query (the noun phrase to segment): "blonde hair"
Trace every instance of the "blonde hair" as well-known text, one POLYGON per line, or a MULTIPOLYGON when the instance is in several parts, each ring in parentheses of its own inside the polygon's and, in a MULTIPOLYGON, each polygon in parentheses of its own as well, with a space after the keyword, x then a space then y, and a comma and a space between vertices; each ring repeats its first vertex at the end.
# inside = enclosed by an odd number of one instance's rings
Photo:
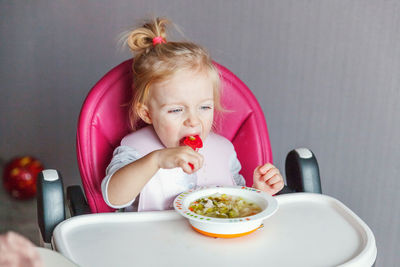
POLYGON ((220 79, 218 71, 216 67, 212 62, 211 58, 207 51, 199 45, 189 42, 177 42, 167 41, 166 34, 166 26, 171 23, 167 19, 161 18, 157 18, 147 22, 142 26, 125 34, 123 38, 125 44, 129 46, 134 55, 133 63, 132 67, 133 71, 133 97, 129 105, 129 117, 131 128, 136 130, 140 121, 139 115, 137 111, 139 106, 146 103, 152 85, 170 78, 179 71, 184 70, 190 70, 207 74, 212 79, 214 91, 214 107, 216 111, 223 110, 220 101, 220 79), (159 42, 153 45, 153 38, 160 37, 166 42, 159 42))

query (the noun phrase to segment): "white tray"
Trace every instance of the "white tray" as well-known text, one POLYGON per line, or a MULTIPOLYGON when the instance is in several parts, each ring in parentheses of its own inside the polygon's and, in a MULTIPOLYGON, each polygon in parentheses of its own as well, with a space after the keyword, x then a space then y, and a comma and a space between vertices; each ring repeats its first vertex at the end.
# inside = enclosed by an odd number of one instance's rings
POLYGON ((42 260, 44 266, 42 267, 51 267, 55 266, 60 267, 78 267, 78 266, 67 259, 62 255, 49 249, 40 247, 35 248, 37 249, 42 260))
POLYGON ((279 209, 274 215, 264 221, 264 227, 246 236, 230 239, 221 239, 204 236, 192 230, 187 220, 174 211, 130 213, 109 213, 84 215, 71 218, 63 222, 56 227, 53 234, 53 245, 56 250, 80 266, 225 266, 332 266, 372 266, 376 258, 376 250, 375 239, 371 230, 360 218, 338 200, 324 195, 305 193, 297 193, 278 196, 279 209))

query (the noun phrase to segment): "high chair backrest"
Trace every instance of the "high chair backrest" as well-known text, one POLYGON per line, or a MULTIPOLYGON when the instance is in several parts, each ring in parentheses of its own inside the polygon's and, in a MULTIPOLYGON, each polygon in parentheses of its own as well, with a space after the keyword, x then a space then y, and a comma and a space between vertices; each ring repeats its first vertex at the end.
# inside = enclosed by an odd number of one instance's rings
MULTIPOLYGON (((105 169, 111 160, 113 151, 120 144, 120 140, 130 131, 128 117, 128 104, 132 94, 132 59, 124 62, 114 68, 109 72, 92 88, 83 104, 79 118, 77 134, 77 152, 78 162, 85 194, 89 205, 93 213, 114 211, 104 202, 101 191, 101 182, 105 175, 105 169)), ((222 82, 222 92, 221 96, 223 107, 228 111, 216 116, 216 132, 224 136, 232 142, 242 166, 241 174, 245 177, 247 186, 251 186, 254 168, 261 163, 272 162, 272 156, 266 122, 262 110, 253 94, 244 83, 225 67, 215 63, 219 70, 222 82)))

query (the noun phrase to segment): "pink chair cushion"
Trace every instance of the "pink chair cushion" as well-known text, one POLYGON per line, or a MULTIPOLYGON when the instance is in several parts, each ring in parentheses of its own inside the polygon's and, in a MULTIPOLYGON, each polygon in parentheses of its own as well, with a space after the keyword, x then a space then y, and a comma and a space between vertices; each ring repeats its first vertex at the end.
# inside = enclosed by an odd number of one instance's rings
MULTIPOLYGON (((102 197, 101 190, 101 182, 105 175, 105 170, 112 157, 113 150, 120 144, 120 140, 130 131, 128 119, 127 105, 131 96, 132 74, 131 70, 132 60, 127 60, 108 72, 90 91, 83 105, 79 118, 77 134, 77 149, 78 163, 87 200, 92 212, 96 213, 113 211, 113 209, 107 206, 102 197)), ((262 110, 254 96, 244 83, 225 67, 215 63, 219 70, 223 81, 222 103, 227 112, 216 115, 216 132, 224 136, 234 144, 239 159, 242 165, 241 174, 245 177, 247 186, 252 186, 253 169, 258 165, 268 162, 272 162, 272 155, 266 122, 262 110)))

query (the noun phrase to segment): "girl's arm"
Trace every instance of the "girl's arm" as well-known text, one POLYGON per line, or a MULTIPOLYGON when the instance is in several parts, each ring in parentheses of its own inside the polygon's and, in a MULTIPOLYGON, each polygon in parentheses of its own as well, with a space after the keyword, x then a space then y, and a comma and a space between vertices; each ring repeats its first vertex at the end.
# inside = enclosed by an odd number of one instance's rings
POLYGON ((155 157, 155 151, 131 163, 126 165, 114 173, 110 179, 107 190, 108 199, 111 204, 117 206, 122 205, 130 201, 136 197, 140 192, 144 186, 150 179, 158 170, 158 169, 155 157))
POLYGON ((160 149, 152 152, 141 158, 131 163, 126 165, 114 173, 110 179, 108 184, 107 193, 108 199, 111 204, 117 206, 126 204, 137 196, 146 184, 155 174, 160 168, 169 169, 181 167, 184 172, 190 174, 196 171, 202 167, 203 161, 202 155, 187 146, 180 146, 182 147, 160 149), (193 169, 189 166, 189 162, 193 165, 193 169))

